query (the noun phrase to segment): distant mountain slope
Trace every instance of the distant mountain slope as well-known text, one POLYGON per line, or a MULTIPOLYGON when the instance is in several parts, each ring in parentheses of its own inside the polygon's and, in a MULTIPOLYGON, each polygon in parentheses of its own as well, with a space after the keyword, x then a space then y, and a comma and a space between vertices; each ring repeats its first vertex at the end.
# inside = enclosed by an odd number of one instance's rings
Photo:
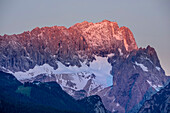
POLYGON ((29 113, 33 113, 38 112, 45 113, 47 112, 52 113, 57 112, 66 113, 70 113, 75 112, 73 113, 87 112, 92 113, 93 109, 93 113, 104 113, 107 111, 106 110, 103 105, 101 99, 97 96, 89 97, 86 99, 90 98, 91 100, 91 101, 85 102, 87 103, 82 103, 81 101, 77 101, 75 100, 61 89, 61 87, 55 82, 42 83, 38 82, 31 84, 33 83, 25 83, 24 85, 19 82, 13 75, 2 72, 0 72, 0 92, 1 90, 0 97, 0 109, 1 113, 12 113, 10 112, 16 113, 20 112, 29 113), (89 108, 84 107, 89 105, 89 108), (91 103, 92 100, 93 105, 91 103), (95 99, 98 98, 98 100, 95 99), (93 101, 93 100, 97 100, 95 101, 93 101), (100 103, 100 105, 97 104, 100 103))
POLYGON ((151 99, 147 100, 140 109, 138 113, 169 113, 170 111, 170 82, 166 87, 162 89, 151 97, 151 99))

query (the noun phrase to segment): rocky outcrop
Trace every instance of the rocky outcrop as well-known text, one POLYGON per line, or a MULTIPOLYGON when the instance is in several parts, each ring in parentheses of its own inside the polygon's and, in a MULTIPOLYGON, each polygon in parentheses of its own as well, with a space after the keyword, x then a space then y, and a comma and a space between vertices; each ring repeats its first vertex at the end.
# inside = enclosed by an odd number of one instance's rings
POLYGON ((165 76, 165 71, 161 68, 159 60, 156 53, 154 49, 149 46, 145 49, 146 48, 139 48, 138 52, 137 50, 132 51, 127 57, 114 56, 108 60, 112 65, 113 84, 114 85, 109 88, 107 88, 98 93, 101 97, 106 108, 107 109, 113 112, 117 111, 120 112, 137 112, 140 108, 143 103, 144 102, 151 97, 154 93, 158 91, 166 85, 169 78, 168 76, 165 76))
POLYGON ((151 99, 147 100, 140 109, 138 113, 169 113, 170 111, 170 98, 169 94, 170 90, 170 82, 166 87, 162 89, 151 97, 151 99))
POLYGON ((89 113, 106 113, 107 110, 105 108, 100 97, 96 95, 88 97, 87 97, 81 100, 78 100, 80 104, 86 108, 87 108, 88 112, 89 113))

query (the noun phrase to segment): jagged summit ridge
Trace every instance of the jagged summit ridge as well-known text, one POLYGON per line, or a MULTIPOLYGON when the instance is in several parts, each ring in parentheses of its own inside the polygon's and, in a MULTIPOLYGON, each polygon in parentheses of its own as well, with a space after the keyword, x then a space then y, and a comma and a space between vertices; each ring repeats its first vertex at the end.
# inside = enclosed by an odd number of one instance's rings
POLYGON ((123 41, 126 51, 131 51, 138 48, 136 44, 135 40, 132 33, 129 28, 125 27, 119 27, 117 23, 118 22, 113 22, 106 20, 101 21, 103 22, 93 23, 85 21, 81 23, 76 24, 69 28, 69 29, 73 29, 81 33, 83 37, 85 37, 88 43, 94 47, 99 46, 97 45, 106 46, 112 46, 112 45, 114 42, 114 40, 118 40, 123 41), (94 43, 95 42, 97 43, 94 43))
POLYGON ((46 63, 50 65, 56 69, 58 67, 56 61, 61 61, 65 66, 66 64, 80 66, 82 65, 79 63, 84 61, 84 56, 88 62, 93 60, 93 54, 102 55, 117 52, 119 47, 121 49, 121 52, 125 54, 133 50, 137 50, 138 48, 132 33, 128 28, 124 27, 119 27, 117 23, 105 20, 97 23, 86 22, 78 23, 67 29, 66 27, 60 26, 46 27, 38 28, 38 27, 29 32, 29 31, 16 35, 8 35, 0 36, 0 49, 1 47, 0 53, 2 53, 0 59, 2 61, 0 65, 3 67, 13 71, 24 71, 34 67, 36 65, 42 65, 46 63), (20 63, 24 61, 24 64, 20 63), (79 57, 83 57, 83 59, 79 57))
MULTIPOLYGON (((99 39, 98 41, 102 40, 102 43, 105 39, 106 40, 110 41, 112 39, 110 38, 115 38, 118 40, 123 40, 125 47, 126 45, 126 50, 129 51, 133 50, 133 49, 137 49, 137 46, 134 38, 132 33, 129 28, 125 27, 124 26, 119 28, 117 22, 113 22, 106 20, 101 21, 103 22, 94 23, 85 21, 81 23, 78 23, 68 28, 67 28, 63 26, 42 27, 42 28, 37 27, 35 28, 31 31, 27 31, 21 34, 17 34, 19 35, 26 34, 24 33, 31 35, 32 33, 36 33, 37 36, 39 37, 43 35, 43 33, 50 32, 59 32, 59 31, 63 33, 63 35, 65 35, 69 36, 73 34, 73 30, 75 30, 77 33, 78 34, 80 33, 87 41, 88 39, 90 44, 92 39, 94 41, 92 42, 95 43, 95 39, 99 39), (131 46, 129 49, 130 44, 133 45, 133 48, 131 46), (38 33, 39 31, 39 34, 37 34, 38 33), (78 33, 77 31, 78 29, 78 33)), ((12 35, 6 35, 6 34, 2 37, 15 36, 16 36, 16 34, 12 35)), ((95 46, 95 45, 96 44, 92 45, 95 46)))
MULTIPOLYGON (((37 30, 43 30, 47 28, 50 29, 55 32, 58 30, 62 32, 63 32, 64 35, 69 36, 76 34, 80 34, 80 38, 82 39, 84 38, 88 44, 89 46, 94 47, 99 47, 108 46, 108 47, 112 46, 112 43, 111 43, 114 39, 122 41, 122 39, 126 50, 127 51, 131 51, 134 49, 138 49, 138 48, 135 41, 133 34, 130 30, 130 29, 124 26, 119 28, 117 22, 113 22, 106 20, 101 21, 103 22, 94 23, 85 21, 81 23, 78 23, 74 25, 67 29, 66 27, 62 26, 58 26, 48 27, 38 28, 38 27, 32 30, 32 31, 37 30)), ((38 35, 39 36, 43 34, 38 35)))

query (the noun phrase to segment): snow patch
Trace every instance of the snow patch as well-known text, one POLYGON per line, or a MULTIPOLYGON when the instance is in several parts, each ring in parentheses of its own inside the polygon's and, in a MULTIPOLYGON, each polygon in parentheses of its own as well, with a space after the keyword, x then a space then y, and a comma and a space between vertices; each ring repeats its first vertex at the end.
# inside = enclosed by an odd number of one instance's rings
MULTIPOLYGON (((92 75, 93 77, 93 75, 90 74, 92 73, 80 72, 82 73, 70 74, 62 74, 56 75, 56 82, 60 84, 61 86, 65 88, 65 87, 70 88, 76 90, 82 90, 85 86, 87 84, 88 80, 93 79, 92 75), (69 83, 73 85, 69 86, 69 83)), ((94 83, 90 85, 91 87, 89 90, 91 91, 92 90, 99 85, 96 84, 94 83)))
POLYGON ((111 53, 106 56, 108 57, 112 57, 116 54, 113 53, 111 53))
POLYGON ((53 73, 54 72, 54 68, 52 67, 48 64, 45 64, 40 66, 38 65, 37 65, 32 69, 27 70, 29 71, 23 72, 22 71, 16 72, 13 73, 12 71, 11 73, 19 80, 29 79, 33 77, 35 77, 40 74, 44 74, 45 73, 49 75, 53 73))
POLYGON ((135 61, 135 64, 141 68, 142 68, 143 71, 148 72, 148 68, 142 64, 138 63, 135 61))
POLYGON ((157 66, 155 67, 159 72, 161 68, 157 66))
POLYGON ((152 65, 153 63, 150 59, 146 57, 145 59, 148 60, 152 65))
POLYGON ((127 59, 129 57, 129 53, 126 57, 127 59))
POLYGON ((156 91, 160 91, 160 89, 164 86, 160 85, 154 85, 151 81, 147 80, 147 81, 151 87, 153 87, 156 91))
POLYGON ((119 47, 118 50, 121 57, 123 54, 121 49, 119 47))
POLYGON ((113 112, 117 111, 113 108, 112 111, 113 112))
POLYGON ((119 106, 121 105, 118 103, 116 103, 117 108, 119 106))

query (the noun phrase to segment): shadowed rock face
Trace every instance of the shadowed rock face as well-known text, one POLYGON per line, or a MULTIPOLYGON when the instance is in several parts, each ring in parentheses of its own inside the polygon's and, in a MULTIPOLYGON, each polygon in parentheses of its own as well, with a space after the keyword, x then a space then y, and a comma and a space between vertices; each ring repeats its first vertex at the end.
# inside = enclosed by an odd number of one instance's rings
POLYGON ((151 99, 147 100, 143 105, 141 108, 138 113, 166 113, 170 112, 170 98, 169 94, 170 90, 170 82, 167 86, 152 96, 151 99))
POLYGON ((42 82, 27 83, 23 84, 16 79, 12 74, 5 73, 1 71, 0 72, 0 109, 1 113, 29 113, 57 113, 106 113, 106 110, 102 102, 100 97, 96 95, 94 96, 90 96, 78 101, 74 99, 69 95, 65 92, 64 92, 60 86, 60 85, 55 82, 51 82, 41 83, 42 82), (30 90, 29 95, 25 95, 28 90, 30 90), (21 86, 24 90, 20 90, 21 86))
POLYGON ((80 104, 81 105, 88 109, 88 112, 91 113, 105 113, 107 111, 104 106, 100 97, 96 95, 88 97, 87 97, 81 100, 78 100, 78 101, 80 104))

